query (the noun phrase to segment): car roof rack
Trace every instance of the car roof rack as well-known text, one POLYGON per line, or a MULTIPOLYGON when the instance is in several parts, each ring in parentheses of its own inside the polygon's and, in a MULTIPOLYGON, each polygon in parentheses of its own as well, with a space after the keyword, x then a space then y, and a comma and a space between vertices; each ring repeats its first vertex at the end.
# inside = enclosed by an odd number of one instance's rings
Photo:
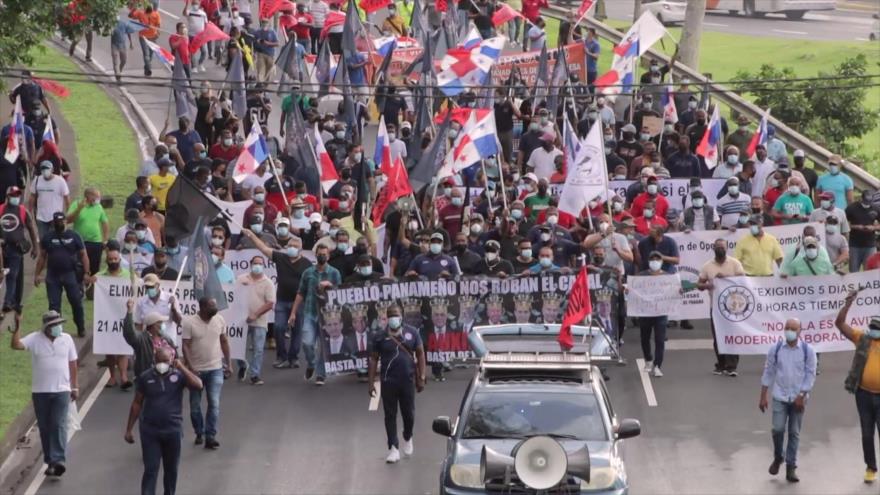
POLYGON ((557 340, 561 324, 504 324, 474 327, 469 337, 470 344, 482 368, 531 369, 537 370, 560 369, 590 369, 595 362, 606 362, 617 359, 616 350, 601 327, 576 325, 571 326, 574 345, 570 351, 562 351, 557 340))

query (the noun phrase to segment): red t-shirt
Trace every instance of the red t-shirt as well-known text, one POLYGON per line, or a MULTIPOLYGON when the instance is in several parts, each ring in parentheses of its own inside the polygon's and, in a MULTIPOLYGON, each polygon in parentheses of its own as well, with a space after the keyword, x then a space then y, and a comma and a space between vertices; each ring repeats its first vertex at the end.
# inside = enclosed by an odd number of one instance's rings
POLYGON ((307 13, 303 13, 301 14, 297 14, 295 18, 297 22, 292 28, 296 34, 298 39, 310 39, 310 26, 313 22, 313 16, 307 13))
MULTIPOLYGON (((564 228, 569 229, 573 227, 576 223, 576 220, 574 216, 566 212, 560 210, 558 213, 558 225, 564 228)), ((546 221, 546 209, 539 211, 535 224, 538 225, 544 224, 546 221)))
POLYGON ((643 192, 636 197, 633 202, 630 209, 631 214, 635 217, 641 216, 643 213, 645 203, 650 199, 654 199, 655 205, 655 217, 661 217, 665 219, 666 213, 668 211, 669 205, 667 199, 662 194, 658 194, 652 198, 647 192, 643 192))
POLYGON ((217 14, 219 6, 216 0, 201 0, 200 5, 207 15, 208 19, 213 20, 217 14))
POLYGON ((523 16, 531 22, 535 22, 540 15, 540 7, 548 7, 548 3, 547 0, 522 0, 522 12, 523 16))
POLYGON ((169 35, 169 44, 174 55, 180 58, 182 63, 186 65, 190 64, 189 42, 188 37, 175 34, 169 35))
POLYGON ((242 150, 241 146, 235 145, 231 146, 228 148, 223 148, 219 142, 211 146, 208 154, 211 159, 222 159, 228 162, 239 157, 242 150))
POLYGON ((664 218, 655 216, 649 220, 642 216, 635 219, 635 228, 637 232, 643 235, 648 235, 651 226, 659 225, 665 228, 668 227, 668 222, 664 218))
POLYGON ((880 269, 880 252, 877 252, 869 257, 866 262, 866 270, 880 269))

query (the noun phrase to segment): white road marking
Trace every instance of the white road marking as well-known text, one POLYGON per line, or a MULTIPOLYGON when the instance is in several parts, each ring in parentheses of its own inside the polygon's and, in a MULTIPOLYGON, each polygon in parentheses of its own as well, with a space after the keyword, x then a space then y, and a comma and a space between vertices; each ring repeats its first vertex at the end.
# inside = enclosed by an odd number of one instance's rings
POLYGON ((647 371, 645 371, 645 361, 641 358, 637 358, 636 363, 640 377, 645 393, 647 402, 650 407, 655 407, 658 405, 651 381, 647 371))
POLYGON ((705 22, 702 24, 706 26, 721 27, 728 27, 730 26, 726 24, 716 23, 705 22))
POLYGON ((808 35, 808 33, 807 32, 799 31, 793 31, 785 30, 773 29, 772 31, 779 33, 785 34, 802 35, 808 35))
MULTIPOLYGON (((79 420, 81 424, 109 380, 110 376, 109 370, 105 370, 95 387, 83 403, 78 412, 79 420)), ((46 478, 44 472, 48 466, 46 464, 42 464, 37 473, 37 475, 32 481, 24 493, 26 495, 35 495, 46 478)), ((68 434, 68 445, 76 432, 76 431, 70 431, 68 434)))
POLYGON ((665 350, 702 350, 713 349, 713 343, 712 339, 671 339, 666 344, 665 350))
POLYGON ((381 382, 376 380, 375 385, 375 395, 371 397, 368 407, 368 411, 374 411, 378 410, 379 403, 381 395, 381 382))
POLYGON ((855 38, 856 41, 860 41, 865 42, 872 41, 868 38, 855 38))
POLYGON ((161 8, 159 9, 160 13, 164 14, 176 20, 180 17, 164 9, 161 8))

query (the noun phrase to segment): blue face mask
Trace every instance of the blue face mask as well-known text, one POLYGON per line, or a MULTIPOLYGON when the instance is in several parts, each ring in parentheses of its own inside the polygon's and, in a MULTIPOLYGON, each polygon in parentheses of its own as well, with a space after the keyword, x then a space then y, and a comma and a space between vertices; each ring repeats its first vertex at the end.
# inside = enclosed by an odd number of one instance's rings
POLYGON ((337 248, 338 250, 343 252, 347 251, 348 247, 349 247, 348 243, 344 242, 341 242, 337 243, 337 248))
POLYGON ((390 328, 394 329, 398 329, 401 327, 402 323, 402 318, 399 316, 393 316, 388 318, 388 324, 390 328))
POLYGON ((785 340, 790 343, 796 341, 798 336, 797 331, 793 330, 789 330, 787 328, 784 332, 785 340))
POLYGON ((159 294, 159 289, 154 287, 148 287, 146 293, 147 291, 147 295, 151 298, 156 298, 159 294))
POLYGON ((880 329, 870 328, 869 329, 867 333, 868 337, 872 339, 880 339, 880 329))
POLYGON ((429 248, 431 253, 435 254, 439 254, 441 252, 442 248, 442 244, 438 243, 432 243, 429 248))
POLYGON ((50 328, 50 333, 53 338, 56 338, 61 336, 62 332, 62 326, 60 325, 55 325, 50 328))
POLYGON ((280 226, 276 228, 276 232, 279 237, 286 237, 289 233, 289 228, 282 226, 280 226))
POLYGON ((372 275, 372 266, 364 266, 358 268, 359 272, 362 276, 368 277, 368 276, 372 275))
POLYGON ((262 274, 264 270, 264 266, 261 264, 255 264, 251 266, 251 272, 254 274, 262 274))
POLYGON ((251 231, 255 233, 255 234, 259 234, 262 233, 263 229, 263 225, 260 223, 256 223, 258 224, 252 224, 251 227, 251 231))
POLYGON ((540 265, 545 268, 548 268, 552 266, 553 262, 552 258, 541 257, 539 260, 540 265))
POLYGON ((299 249, 295 247, 287 247, 286 252, 287 256, 292 258, 298 256, 299 252, 299 249))

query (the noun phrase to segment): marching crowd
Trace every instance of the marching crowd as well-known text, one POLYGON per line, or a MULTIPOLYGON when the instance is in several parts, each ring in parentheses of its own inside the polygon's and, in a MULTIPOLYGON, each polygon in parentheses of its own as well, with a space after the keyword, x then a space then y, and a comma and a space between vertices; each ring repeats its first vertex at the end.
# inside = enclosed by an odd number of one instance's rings
MULTIPOLYGON (((681 255, 668 233, 743 229, 732 253, 723 239, 714 244, 714 258, 701 269, 697 289, 713 291, 713 281, 721 277, 826 275, 880 269, 880 194, 856 190, 838 155, 812 168, 801 150, 789 150, 770 127, 768 139, 749 153, 754 131, 747 116, 737 116, 734 131, 724 122, 719 164, 712 169, 697 151, 713 109, 700 106, 703 94, 682 79, 675 90, 676 116, 664 112, 658 95, 647 89, 622 110, 594 89, 600 47, 594 34, 568 22, 561 41, 585 44, 586 82, 570 77, 571 100, 553 112, 518 81, 510 91, 497 90, 491 103, 501 149, 464 173, 442 178, 389 204, 379 217, 370 213, 390 179, 339 112, 318 112, 319 101, 297 84, 276 112, 264 83, 272 82, 280 36, 265 18, 253 27, 257 1, 189 1, 169 45, 195 79, 208 59, 228 66, 228 57, 241 52, 248 68, 247 115, 235 115, 228 95, 201 84, 195 120, 181 116, 176 130, 164 129, 152 156, 132 171, 134 189, 127 198, 111 198, 124 209, 124 224, 113 233, 100 190, 90 186, 76 199, 68 186, 69 169, 53 141, 42 141, 49 103, 28 73, 10 96, 19 99, 27 121, 23 139, 29 151, 15 163, 0 162, 0 191, 5 282, 4 312, 21 317, 25 257, 36 258, 33 285, 45 284, 49 305, 41 331, 19 339, 17 324, 12 346, 34 353, 34 400, 49 476, 65 472, 67 396, 77 397, 76 347, 62 330, 61 295, 66 294, 79 338, 87 335, 83 304, 98 276, 138 279, 145 296, 129 301, 123 329, 134 356, 108 356, 100 363, 111 371, 108 386, 136 390, 124 439, 134 443, 133 426, 139 420, 145 467, 142 492, 155 493, 160 462, 164 464, 164 493, 174 493, 182 429, 182 390, 188 388, 195 443, 217 450, 221 390, 231 375, 256 386, 263 385, 263 360, 280 370, 304 367, 304 379, 325 385, 325 355, 330 345, 321 332, 319 301, 326 289, 348 283, 394 279, 487 275, 497 277, 585 269, 615 279, 623 288, 627 276, 675 273, 681 255), (160 282, 190 277, 186 239, 165 232, 170 189, 184 179, 221 202, 252 201, 241 219, 206 219, 213 265, 221 283, 238 282, 247 288, 248 356, 234 363, 216 299, 199 299, 197 314, 183 315, 174 297, 160 289, 160 282), (633 181, 624 194, 593 198, 578 216, 560 209, 559 194, 567 169, 562 136, 564 116, 574 123, 581 138, 598 122, 602 129, 608 178, 633 181), (291 113, 317 129, 338 179, 330 186, 283 144, 291 113), (244 139, 253 124, 261 126, 271 157, 239 183, 230 174, 246 147, 244 139), (189 59, 188 38, 205 29, 212 22, 231 36, 225 50, 217 43, 205 45, 189 59), (804 224, 801 242, 785 251, 765 226, 804 224), (230 250, 257 249, 246 273, 235 274, 225 261, 230 250), (661 186, 665 179, 686 179, 690 184, 686 197, 668 197, 661 186), (710 197, 702 181, 724 180, 717 197, 710 197), (643 123, 648 116, 665 120, 659 135, 643 123), (281 113, 282 132, 273 137, 268 121, 281 113), (277 269, 277 284, 264 273, 269 262, 277 269), (177 346, 173 329, 179 325, 183 345, 177 346), (377 229, 384 224, 384 244, 378 245, 377 229)), ((357 372, 375 394, 373 378, 381 377, 390 463, 412 453, 414 391, 422 391, 427 377, 423 336, 402 327, 401 307, 387 308, 387 332, 369 338, 370 367, 357 372), (403 443, 397 439, 397 406, 404 420, 403 443)), ((819 365, 815 352, 799 339, 800 321, 787 321, 785 342, 768 353, 760 404, 764 411, 772 394, 774 452, 773 475, 785 461, 788 481, 795 481, 797 441, 806 398, 819 365), (786 427, 790 437, 786 454, 781 442, 786 427)), ((868 330, 852 329, 840 318, 837 327, 859 348, 851 376, 862 425, 867 482, 877 478, 873 439, 880 408, 880 318, 873 319, 868 330)), ((393 161, 441 139, 452 150, 462 137, 463 121, 453 119, 444 134, 428 129, 418 135, 410 83, 386 83, 382 108, 393 161)), ((341 3, 309 0, 278 16, 279 28, 306 53, 319 53, 326 19, 341 3)), ((637 318, 638 336, 649 373, 662 378, 667 327, 694 328, 690 321, 661 316, 637 318)), ((540 0, 507 3, 523 13, 504 26, 516 46, 539 48, 545 41, 540 0)), ((391 3, 380 31, 406 37, 414 14, 412 1, 391 3)), ((147 26, 137 37, 153 42, 159 38, 158 0, 132 6, 132 17, 147 26)), ((466 8, 484 39, 494 34, 494 3, 481 0, 466 8)), ((376 87, 357 77, 367 59, 345 60, 365 108, 376 87)), ((620 345, 629 322, 622 296, 609 331, 620 345)), ((448 108, 477 109, 483 100, 471 89, 448 101, 448 108)), ((651 61, 641 82, 656 85, 669 80, 669 68, 651 61)), ((718 354, 714 374, 737 377, 738 356, 718 354)), ((117 77, 125 66, 125 32, 111 36, 117 77)), ((325 41, 338 54, 342 24, 329 28, 325 41)), ((444 18, 433 3, 423 13, 432 25, 444 18)), ((150 76, 152 51, 142 40, 145 74, 150 76)), ((433 379, 444 380, 444 364, 430 364, 433 379)))

